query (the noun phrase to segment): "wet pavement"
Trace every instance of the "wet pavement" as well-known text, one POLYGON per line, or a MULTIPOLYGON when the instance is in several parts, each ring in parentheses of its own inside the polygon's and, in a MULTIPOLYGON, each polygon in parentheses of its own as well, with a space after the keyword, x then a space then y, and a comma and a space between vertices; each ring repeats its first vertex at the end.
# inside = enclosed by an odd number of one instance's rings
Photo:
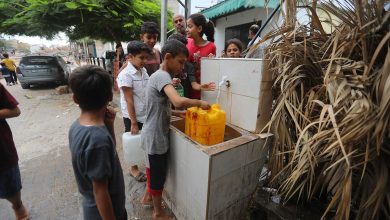
MULTIPOLYGON (((21 171, 23 188, 22 193, 23 202, 30 212, 32 220, 37 219, 41 220, 50 219, 82 219, 82 212, 80 204, 81 197, 78 192, 76 182, 74 178, 68 146, 68 129, 79 114, 79 109, 73 102, 70 94, 56 95, 54 86, 42 86, 24 90, 18 85, 6 87, 19 102, 19 107, 22 113, 19 117, 7 120, 11 128, 20 159, 19 163, 21 171)), ((129 219, 151 219, 152 209, 142 207, 138 201, 145 191, 145 183, 139 183, 129 176, 129 167, 123 162, 122 142, 121 138, 124 128, 121 116, 117 114, 115 125, 118 152, 124 173, 126 188, 126 206, 129 219)), ((15 219, 9 202, 5 200, 0 200, 0 220, 15 219)), ((1 78, 0 82, 5 86, 5 81, 1 78)), ((118 93, 114 99, 118 100, 118 93)))

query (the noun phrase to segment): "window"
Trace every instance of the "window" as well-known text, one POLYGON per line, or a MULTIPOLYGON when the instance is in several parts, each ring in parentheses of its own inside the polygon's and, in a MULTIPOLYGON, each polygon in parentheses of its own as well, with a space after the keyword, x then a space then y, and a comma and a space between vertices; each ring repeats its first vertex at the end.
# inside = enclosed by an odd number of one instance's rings
POLYGON ((242 41, 244 45, 244 47, 245 49, 247 44, 248 46, 249 41, 248 36, 248 32, 251 25, 256 24, 260 26, 261 28, 261 21, 259 21, 256 23, 252 22, 235 26, 229 27, 225 29, 225 41, 230 40, 228 39, 236 38, 242 41))
POLYGON ((38 57, 40 56, 35 57, 31 56, 32 57, 26 57, 22 58, 21 62, 20 63, 24 65, 57 65, 57 63, 56 58, 52 57, 44 57, 46 56, 38 57))

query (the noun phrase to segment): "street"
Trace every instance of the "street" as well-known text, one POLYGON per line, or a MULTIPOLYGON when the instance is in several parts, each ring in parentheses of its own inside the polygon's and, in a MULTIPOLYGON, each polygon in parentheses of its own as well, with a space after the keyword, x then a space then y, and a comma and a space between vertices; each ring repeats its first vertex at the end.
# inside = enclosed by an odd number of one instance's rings
MULTIPOLYGON (((18 100, 21 113, 19 117, 7 120, 11 128, 18 153, 23 187, 22 192, 22 199, 30 213, 31 219, 82 219, 82 212, 80 204, 81 199, 73 173, 68 145, 68 129, 79 114, 79 108, 73 102, 70 94, 56 95, 54 86, 45 86, 33 87, 25 91, 19 85, 5 87, 18 100)), ((122 143, 121 139, 124 129, 122 117, 118 113, 115 123, 118 155, 121 161, 125 179, 126 189, 126 206, 130 219, 149 219, 153 210, 143 208, 138 201, 145 189, 145 184, 137 182, 129 176, 128 166, 123 162, 122 143)), ((0 200, 0 220, 14 219, 13 211, 9 202, 5 200, 0 200)), ((1 78, 0 82, 5 86, 5 80, 1 78)), ((118 94, 115 94, 115 99, 118 100, 118 94)))

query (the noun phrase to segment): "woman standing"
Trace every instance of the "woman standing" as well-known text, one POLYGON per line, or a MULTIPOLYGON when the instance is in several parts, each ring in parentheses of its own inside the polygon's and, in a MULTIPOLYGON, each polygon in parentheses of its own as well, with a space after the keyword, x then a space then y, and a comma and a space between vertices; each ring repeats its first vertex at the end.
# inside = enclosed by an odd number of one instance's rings
MULTIPOLYGON (((200 62, 202 57, 215 57, 216 53, 216 47, 214 43, 214 32, 215 32, 213 23, 205 18, 202 14, 197 13, 189 16, 187 22, 187 26, 186 30, 188 39, 187 48, 189 51, 189 56, 188 61, 194 64, 196 81, 200 84, 201 69, 200 62), (206 35, 207 40, 203 39, 203 35, 206 35)), ((195 99, 200 99, 200 91, 191 90, 190 98, 195 99)))

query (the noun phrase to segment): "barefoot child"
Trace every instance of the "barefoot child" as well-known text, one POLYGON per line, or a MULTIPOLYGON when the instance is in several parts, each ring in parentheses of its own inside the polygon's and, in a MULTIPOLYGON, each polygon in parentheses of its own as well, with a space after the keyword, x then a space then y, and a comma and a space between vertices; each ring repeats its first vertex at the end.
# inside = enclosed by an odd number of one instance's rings
POLYGON ((8 200, 12 205, 17 220, 28 220, 28 213, 22 202, 21 197, 21 188, 22 188, 20 172, 18 164, 18 156, 13 139, 11 130, 6 120, 7 118, 11 118, 16 117, 20 115, 20 111, 18 107, 18 103, 14 97, 8 92, 2 84, 0 84, 0 198, 8 200))
MULTIPOLYGON (((145 43, 138 41, 132 41, 127 44, 128 58, 128 65, 118 74, 117 83, 120 90, 120 97, 121 109, 126 132, 131 132, 131 134, 138 134, 139 130, 141 130, 146 117, 145 102, 145 90, 149 77, 148 73, 144 67, 151 50, 145 43)), ((139 171, 137 164, 131 164, 130 175, 140 182, 145 182, 146 178, 145 174, 139 171)), ((133 161, 137 161, 135 158, 133 161)))
MULTIPOLYGON (((204 101, 182 97, 178 94, 172 84, 172 78, 183 70, 184 65, 188 56, 188 51, 185 45, 176 40, 171 40, 166 42, 162 50, 163 61, 160 69, 150 77, 146 90, 146 118, 141 137, 141 145, 146 153, 146 158, 147 190, 152 197, 152 204, 154 208, 153 215, 153 219, 170 219, 164 211, 162 205, 162 193, 166 175, 168 150, 169 150, 169 129, 171 113, 179 116, 183 116, 183 112, 171 111, 171 103, 178 108, 184 107, 199 106, 205 109, 209 108, 208 103, 204 101)), ((141 203, 146 204, 149 202, 144 197, 141 203)))
POLYGON ((116 150, 116 143, 114 129, 115 111, 107 105, 113 98, 111 75, 100 67, 89 65, 85 65, 74 70, 70 76, 69 80, 69 84, 73 92, 73 101, 78 104, 81 110, 80 116, 72 125, 69 131, 69 143, 72 159, 73 168, 79 191, 83 197, 82 206, 83 207, 84 219, 127 219, 127 215, 125 207, 125 193, 124 180, 122 170, 116 150))

